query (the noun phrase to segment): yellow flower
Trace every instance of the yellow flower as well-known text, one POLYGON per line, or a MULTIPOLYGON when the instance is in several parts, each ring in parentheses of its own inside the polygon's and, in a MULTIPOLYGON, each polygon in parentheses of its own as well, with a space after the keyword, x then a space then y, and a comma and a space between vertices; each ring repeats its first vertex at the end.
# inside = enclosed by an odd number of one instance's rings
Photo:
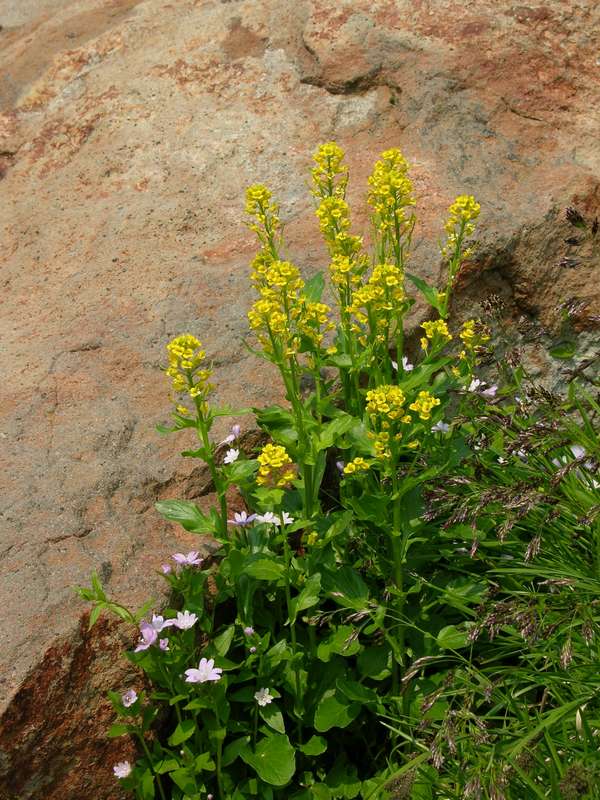
POLYGON ((395 232, 396 225, 402 230, 408 221, 406 209, 416 204, 413 195, 413 186, 407 174, 409 166, 399 149, 393 148, 381 153, 381 160, 376 162, 373 173, 369 178, 370 191, 368 197, 368 202, 374 210, 374 218, 375 224, 380 233, 395 232))
POLYGON ((471 353, 477 348, 483 346, 485 342, 490 341, 490 332, 488 327, 482 324, 480 320, 468 320, 463 323, 462 329, 459 335, 466 350, 471 353))
POLYGON ((315 531, 311 531, 313 532, 309 533, 306 539, 306 542, 308 546, 313 546, 317 542, 319 537, 317 532, 315 531))
POLYGON ((404 416, 404 410, 405 396, 402 390, 396 385, 383 385, 367 392, 366 398, 367 402, 366 406, 367 410, 372 417, 377 417, 384 422, 397 420, 404 416))
POLYGON ((354 474, 357 472, 366 471, 369 469, 369 464, 364 458, 360 457, 356 457, 354 460, 345 465, 344 469, 344 473, 349 475, 354 474))
POLYGON ((262 448, 261 452, 257 458, 259 465, 258 475, 256 480, 257 484, 262 486, 266 485, 279 488, 287 486, 296 476, 295 468, 289 455, 283 446, 268 443, 262 448))
POLYGON ((421 339, 421 345, 424 350, 428 350, 429 341, 432 341, 437 348, 452 340, 452 336, 449 332, 447 324, 444 320, 439 319, 434 321, 426 321, 420 326, 425 330, 426 337, 421 339))
POLYGON ((440 400, 432 395, 427 391, 420 391, 415 401, 409 405, 409 409, 418 413, 421 420, 429 420, 431 415, 431 410, 440 404, 440 400))
MULTIPOLYGON (((447 234, 448 234, 445 246, 442 249, 442 256, 447 257, 452 255, 459 241, 459 237, 462 239, 467 238, 473 234, 475 230, 475 221, 480 213, 480 205, 473 196, 467 195, 459 195, 449 209, 449 217, 444 227, 447 234)), ((460 255, 463 261, 469 253, 466 251, 460 255)))
POLYGON ((342 163, 345 155, 344 151, 337 143, 332 141, 319 146, 313 157, 316 166, 311 171, 313 182, 313 194, 318 197, 325 197, 333 194, 344 197, 348 179, 348 167, 342 163))
POLYGON ((206 394, 214 387, 208 382, 213 370, 200 367, 207 356, 199 340, 191 334, 183 334, 173 339, 167 346, 169 365, 165 372, 172 380, 172 388, 177 393, 182 393, 187 391, 192 398, 206 394))

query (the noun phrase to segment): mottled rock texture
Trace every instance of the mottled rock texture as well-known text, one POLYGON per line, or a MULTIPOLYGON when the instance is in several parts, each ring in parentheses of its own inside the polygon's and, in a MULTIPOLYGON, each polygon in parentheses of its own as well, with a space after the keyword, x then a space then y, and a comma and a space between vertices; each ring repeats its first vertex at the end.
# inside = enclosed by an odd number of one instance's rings
MULTIPOLYGON (((282 203, 291 255, 307 273, 325 262, 305 182, 311 153, 318 142, 335 137, 347 149, 353 177, 351 200, 360 200, 373 159, 382 148, 399 145, 412 163, 421 220, 413 270, 434 278, 439 270, 436 243, 447 206, 457 192, 475 193, 483 206, 480 249, 459 305, 474 304, 490 289, 503 293, 511 320, 523 316, 556 332, 559 303, 575 297, 586 302, 578 324, 591 333, 600 304, 592 252, 572 268, 559 265, 570 254, 563 208, 573 203, 592 218, 600 211, 600 6, 590 0, 521 4, 500 0, 132 0, 0 0, 0 191, 3 366, 0 464, 4 481, 1 500, 0 797, 14 800, 117 800, 111 765, 124 754, 122 741, 104 741, 109 716, 103 692, 137 680, 118 652, 136 633, 108 621, 87 634, 84 605, 71 592, 95 568, 115 595, 134 606, 153 593, 159 606, 162 597, 157 568, 167 553, 196 541, 161 521, 152 506, 161 497, 200 497, 206 490, 203 472, 179 458, 187 436, 160 438, 152 428, 168 412, 167 385, 159 369, 167 339, 185 330, 198 334, 215 360, 219 400, 256 404, 278 397, 271 373, 241 348, 249 297, 246 267, 254 245, 242 222, 242 188, 255 181, 268 182, 282 203)), ((530 345, 529 360, 547 372, 549 362, 539 345, 530 345)), ((365 208, 356 206, 355 229, 366 228, 365 208)))

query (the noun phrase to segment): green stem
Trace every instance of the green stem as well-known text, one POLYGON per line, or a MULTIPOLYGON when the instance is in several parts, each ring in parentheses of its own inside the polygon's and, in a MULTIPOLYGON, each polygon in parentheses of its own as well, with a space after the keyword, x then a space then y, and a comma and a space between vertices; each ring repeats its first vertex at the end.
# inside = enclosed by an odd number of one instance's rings
POLYGON ((227 502, 214 460, 204 417, 200 415, 198 421, 198 425, 200 432, 202 441, 206 454, 206 462, 209 468, 213 484, 218 497, 220 508, 220 512, 221 534, 228 539, 227 524, 227 502))
MULTIPOLYGON (((284 556, 286 564, 285 583, 285 592, 288 617, 290 624, 290 633, 294 664, 294 668, 296 697, 295 707, 297 707, 300 701, 301 688, 300 675, 297 660, 297 641, 295 625, 295 621, 292 621, 292 606, 290 586, 291 556, 291 551, 285 529, 282 532, 284 536, 284 556)), ((297 721, 297 731, 298 741, 302 743, 302 724, 300 718, 297 721)))
POLYGON ((149 763, 152 774, 155 776, 160 795, 162 800, 166 800, 166 796, 164 790, 162 786, 160 775, 155 772, 154 766, 151 754, 148 748, 144 738, 143 734, 138 732, 138 737, 142 746, 145 755, 149 763))

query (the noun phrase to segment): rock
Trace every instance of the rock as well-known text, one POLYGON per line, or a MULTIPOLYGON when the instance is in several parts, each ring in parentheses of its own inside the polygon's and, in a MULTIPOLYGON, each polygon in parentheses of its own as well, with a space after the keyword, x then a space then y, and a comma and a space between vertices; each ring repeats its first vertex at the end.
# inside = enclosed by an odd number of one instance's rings
MULTIPOLYGON (((464 290, 463 309, 499 287, 514 320, 522 316, 557 333, 557 305, 575 297, 587 302, 579 327, 590 331, 598 314, 597 249, 570 266, 564 207, 574 204, 591 219, 599 212, 599 9, 585 0, 520 5, 504 0, 440 0, 433 6, 412 0, 308 0, 304 2, 233 0, 22 0, 5 3, 0 18, 0 152, 4 357, 2 448, 3 487, 0 602, 4 612, 1 654, 0 796, 31 800, 119 797, 110 766, 124 753, 122 741, 104 741, 109 717, 103 693, 132 681, 130 665, 116 653, 136 633, 108 623, 85 633, 85 606, 71 591, 96 569, 111 594, 136 607, 150 594, 163 603, 159 565, 170 552, 198 541, 159 519, 152 506, 158 498, 186 497, 209 503, 204 472, 178 455, 190 443, 186 433, 161 439, 153 429, 169 412, 167 384, 159 369, 169 337, 185 331, 197 333, 214 359, 219 400, 250 405, 274 401, 280 394, 272 372, 241 348, 250 296, 247 266, 255 244, 243 224, 243 188, 257 180, 271 185, 282 204, 291 255, 307 273, 326 263, 305 184, 312 150, 333 136, 348 150, 355 230, 368 229, 363 186, 378 152, 399 145, 412 163, 421 216, 413 269, 434 279, 439 269, 436 245, 447 206, 458 192, 475 193, 482 204, 480 249, 464 290)), ((547 373, 548 361, 533 354, 547 373)), ((214 433, 223 436, 227 420, 214 433)))

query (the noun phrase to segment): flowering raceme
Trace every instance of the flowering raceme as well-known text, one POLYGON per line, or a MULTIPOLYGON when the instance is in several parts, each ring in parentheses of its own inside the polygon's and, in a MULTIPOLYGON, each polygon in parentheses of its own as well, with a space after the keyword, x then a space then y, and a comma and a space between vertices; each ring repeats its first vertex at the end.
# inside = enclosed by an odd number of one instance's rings
POLYGON ((173 339, 167 346, 169 365, 165 373, 172 378, 172 387, 175 393, 187 392, 191 398, 202 397, 209 393, 214 387, 207 381, 212 374, 212 370, 200 367, 207 356, 199 340, 191 334, 184 334, 173 339))
POLYGON ((282 488, 289 484, 296 476, 296 472, 289 455, 283 446, 268 443, 263 447, 261 452, 257 458, 259 465, 258 475, 256 481, 258 485, 282 488))
POLYGON ((437 320, 424 322, 421 326, 425 332, 425 337, 421 338, 421 345, 424 350, 427 350, 431 341, 435 350, 452 340, 453 338, 448 329, 447 323, 441 319, 437 320))
POLYGON ((425 390, 419 392, 416 400, 409 406, 410 410, 417 412, 421 420, 429 420, 434 407, 440 405, 440 399, 435 397, 425 390))

